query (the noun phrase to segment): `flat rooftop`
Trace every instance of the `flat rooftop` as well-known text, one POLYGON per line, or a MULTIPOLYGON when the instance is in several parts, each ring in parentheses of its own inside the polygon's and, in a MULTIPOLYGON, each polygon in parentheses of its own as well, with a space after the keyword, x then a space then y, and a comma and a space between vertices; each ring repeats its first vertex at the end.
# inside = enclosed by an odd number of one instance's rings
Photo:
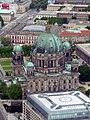
POLYGON ((45 10, 41 11, 36 15, 56 15, 57 13, 57 11, 43 11, 45 10))
POLYGON ((34 102, 34 106, 42 113, 42 111, 43 111, 47 112, 44 114, 48 114, 48 115, 50 118, 50 120, 55 120, 69 118, 77 118, 81 116, 81 117, 83 116, 84 117, 89 116, 90 118, 90 112, 89 114, 90 108, 90 99, 82 93, 78 91, 69 91, 71 92, 66 92, 50 93, 34 94, 29 96, 28 99, 29 103, 30 101, 33 106, 32 102, 33 104, 34 102), (39 106, 41 108, 41 112, 39 108, 39 106))
POLYGON ((49 7, 53 7, 51 6, 56 7, 66 6, 67 8, 67 6, 80 7, 88 7, 90 5, 82 4, 48 4, 49 7))
POLYGON ((79 49, 90 57, 90 43, 86 43, 84 44, 76 44, 76 47, 80 48, 79 49))

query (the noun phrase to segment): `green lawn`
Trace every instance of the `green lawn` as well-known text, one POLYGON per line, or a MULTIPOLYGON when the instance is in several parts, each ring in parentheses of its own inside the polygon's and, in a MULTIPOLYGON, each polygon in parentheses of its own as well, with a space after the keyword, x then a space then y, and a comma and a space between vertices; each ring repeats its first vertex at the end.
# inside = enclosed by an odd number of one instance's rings
POLYGON ((11 70, 11 67, 9 66, 7 67, 3 67, 4 70, 11 70))
POLYGON ((7 61, 0 61, 1 66, 2 66, 6 73, 7 72, 11 74, 12 72, 11 61, 9 60, 5 60, 7 61))
POLYGON ((7 61, 0 61, 0 63, 2 66, 11 65, 11 61, 9 60, 5 60, 7 61))

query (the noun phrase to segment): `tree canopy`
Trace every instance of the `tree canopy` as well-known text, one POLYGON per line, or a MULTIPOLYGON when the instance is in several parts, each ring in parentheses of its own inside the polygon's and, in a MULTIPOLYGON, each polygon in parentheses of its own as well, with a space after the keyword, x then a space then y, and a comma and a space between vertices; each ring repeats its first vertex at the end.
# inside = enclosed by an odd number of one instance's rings
MULTIPOLYGON (((4 47, 0 47, 0 57, 12 57, 12 53, 13 47, 11 46, 2 46, 4 47)), ((30 56, 31 48, 31 46, 22 46, 22 48, 24 52, 24 56, 30 56)))
POLYGON ((10 38, 5 38, 7 37, 3 38, 5 37, 1 38, 1 44, 3 44, 5 46, 10 46, 11 40, 10 42, 10 38))
POLYGON ((84 93, 86 92, 86 88, 82 86, 79 87, 79 92, 80 90, 83 94, 84 93))
POLYGON ((31 10, 32 8, 37 9, 38 9, 42 8, 43 10, 47 8, 48 1, 46 0, 35 0, 37 1, 32 1, 32 3, 30 5, 31 10))
POLYGON ((86 8, 78 11, 86 12, 90 12, 90 6, 89 6, 86 8))
POLYGON ((85 93, 88 97, 90 95, 90 89, 86 91, 85 93))
POLYGON ((0 98, 3 99, 8 99, 6 98, 11 99, 18 99, 22 98, 22 89, 20 85, 18 84, 12 84, 8 87, 5 82, 2 82, 1 80, 0 85, 0 98))
POLYGON ((1 81, 0 84, 0 98, 5 98, 3 97, 7 96, 7 87, 6 83, 1 81))
POLYGON ((85 27, 89 30, 90 30, 90 26, 85 27))
POLYGON ((20 99, 22 96, 22 89, 20 85, 19 84, 15 85, 17 84, 11 84, 8 89, 8 94, 11 99, 20 99))
POLYGON ((88 82, 90 81, 90 67, 87 65, 83 65, 79 67, 79 71, 80 75, 79 78, 81 81, 88 82))
MULTIPOLYGON (((59 24, 63 24, 67 23, 67 18, 61 18, 51 17, 47 18, 49 17, 42 17, 41 20, 47 20, 49 24, 55 24, 55 23, 59 24)), ((36 17, 35 22, 37 19, 36 17)))

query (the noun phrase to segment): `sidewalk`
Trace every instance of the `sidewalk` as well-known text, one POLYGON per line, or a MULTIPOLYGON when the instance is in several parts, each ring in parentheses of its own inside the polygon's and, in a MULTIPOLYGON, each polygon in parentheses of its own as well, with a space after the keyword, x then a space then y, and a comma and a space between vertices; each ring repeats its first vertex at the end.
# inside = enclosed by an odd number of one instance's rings
POLYGON ((13 115, 15 114, 12 114, 8 113, 8 120, 19 120, 13 115))

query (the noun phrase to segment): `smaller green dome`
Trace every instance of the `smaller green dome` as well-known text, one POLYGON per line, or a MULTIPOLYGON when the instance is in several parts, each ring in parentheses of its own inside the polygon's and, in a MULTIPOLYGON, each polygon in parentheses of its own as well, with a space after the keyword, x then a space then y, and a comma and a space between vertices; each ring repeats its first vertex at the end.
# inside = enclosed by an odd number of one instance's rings
POLYGON ((71 64, 66 64, 65 67, 66 71, 72 72, 71 71, 71 64))
POLYGON ((27 68, 32 67, 34 67, 34 64, 32 62, 28 62, 26 65, 27 68))
POLYGON ((15 45, 13 49, 14 52, 22 52, 23 50, 21 46, 19 45, 15 45))
POLYGON ((17 80, 13 80, 13 84, 17 84, 17 80))
POLYGON ((72 61, 74 64, 78 64, 78 60, 77 59, 73 59, 72 61))
POLYGON ((63 47, 66 49, 71 49, 71 46, 69 42, 67 41, 63 43, 63 47))

